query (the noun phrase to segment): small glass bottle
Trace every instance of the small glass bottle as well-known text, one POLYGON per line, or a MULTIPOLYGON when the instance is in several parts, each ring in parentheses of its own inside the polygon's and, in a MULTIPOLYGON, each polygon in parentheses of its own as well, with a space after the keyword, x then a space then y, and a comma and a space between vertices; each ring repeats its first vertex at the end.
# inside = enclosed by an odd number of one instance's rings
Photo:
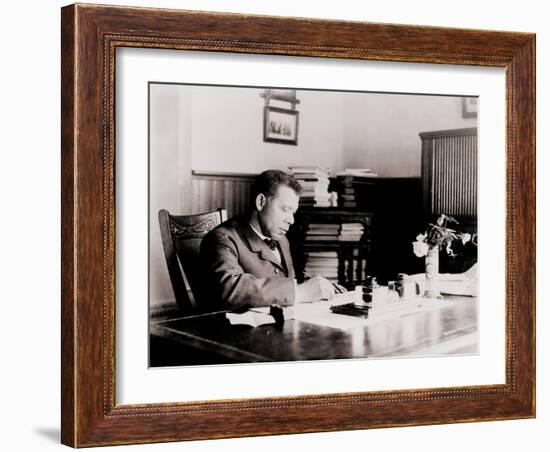
POLYGON ((379 287, 378 286, 378 285, 375 277, 371 276, 367 276, 367 277, 363 285, 363 297, 362 295, 363 302, 368 303, 372 303, 374 290, 379 287))

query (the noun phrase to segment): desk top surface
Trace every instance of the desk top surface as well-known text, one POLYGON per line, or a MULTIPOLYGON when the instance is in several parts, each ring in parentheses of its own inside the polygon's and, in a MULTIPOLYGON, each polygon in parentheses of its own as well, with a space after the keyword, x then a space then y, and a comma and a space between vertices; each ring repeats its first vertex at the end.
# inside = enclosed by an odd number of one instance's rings
POLYGON ((425 300, 420 298, 402 302, 398 305, 371 312, 367 320, 331 313, 328 303, 314 303, 309 306, 302 306, 299 315, 281 325, 270 324, 253 327, 246 325, 231 325, 224 312, 150 322, 150 333, 186 345, 220 355, 238 362, 284 361, 410 356, 429 356, 478 353, 478 324, 477 297, 455 297, 438 300, 425 300))

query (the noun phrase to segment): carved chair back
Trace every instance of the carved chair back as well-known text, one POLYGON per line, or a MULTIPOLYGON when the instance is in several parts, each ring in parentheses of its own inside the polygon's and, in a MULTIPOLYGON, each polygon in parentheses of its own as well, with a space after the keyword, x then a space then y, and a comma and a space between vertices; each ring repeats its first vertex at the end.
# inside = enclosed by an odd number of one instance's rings
POLYGON ((181 216, 171 215, 167 210, 163 209, 159 211, 159 221, 162 241, 170 279, 179 310, 184 314, 190 314, 199 310, 196 296, 200 279, 199 256, 201 241, 208 232, 227 219, 227 213, 225 209, 218 209, 217 211, 193 215, 181 216))

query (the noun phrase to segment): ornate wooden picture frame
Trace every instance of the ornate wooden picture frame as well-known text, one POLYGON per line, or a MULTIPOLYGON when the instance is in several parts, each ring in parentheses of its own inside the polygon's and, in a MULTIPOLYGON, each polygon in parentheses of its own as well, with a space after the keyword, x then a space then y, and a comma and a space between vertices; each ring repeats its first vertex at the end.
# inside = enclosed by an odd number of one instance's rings
POLYGON ((76 4, 62 8, 62 443, 76 447, 203 439, 491 420, 535 417, 535 38, 533 34, 211 13, 76 4), (506 340, 504 384, 475 386, 223 400, 132 405, 117 405, 115 397, 115 286, 115 80, 116 50, 123 47, 240 53, 465 65, 505 68, 506 76, 506 340))

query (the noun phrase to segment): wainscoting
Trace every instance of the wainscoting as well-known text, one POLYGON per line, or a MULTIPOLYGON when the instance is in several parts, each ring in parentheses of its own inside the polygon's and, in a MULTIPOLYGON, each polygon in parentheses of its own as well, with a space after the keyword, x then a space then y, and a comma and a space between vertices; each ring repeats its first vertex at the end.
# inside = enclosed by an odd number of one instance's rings
POLYGON ((472 218, 477 217, 477 128, 462 129, 421 133, 422 144, 422 173, 425 211, 427 215, 435 216, 443 213, 454 216, 472 218))
POLYGON ((194 213, 213 211, 219 208, 226 208, 228 218, 246 212, 249 202, 250 188, 257 174, 219 173, 192 171, 192 184, 193 198, 192 208, 194 213))

